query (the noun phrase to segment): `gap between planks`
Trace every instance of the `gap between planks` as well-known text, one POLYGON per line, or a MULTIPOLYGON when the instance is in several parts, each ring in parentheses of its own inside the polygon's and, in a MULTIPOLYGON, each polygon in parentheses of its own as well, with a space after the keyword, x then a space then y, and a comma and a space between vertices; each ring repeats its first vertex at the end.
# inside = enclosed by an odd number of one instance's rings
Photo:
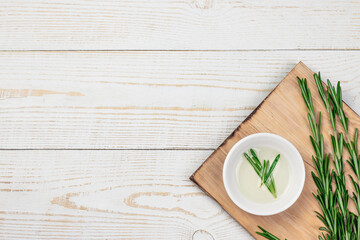
MULTIPOLYGON (((192 148, 194 149, 188 148, 144 148, 142 149, 130 148, 121 149, 115 148, 116 149, 106 148, 93 149, 89 148, 57 148, 27 148, 21 149, 11 148, 7 148, 1 149, 0 147, 0 151, 214 151, 217 149, 211 148, 192 148)), ((306 164, 310 166, 310 167, 314 169, 315 168, 308 163, 309 162, 304 161, 304 164, 306 164)))
POLYGON ((70 148, 0 148, 0 151, 213 151, 216 149, 212 148, 120 148, 70 148))
POLYGON ((7 52, 274 52, 297 51, 319 51, 323 52, 340 51, 356 51, 354 52, 360 51, 360 49, 354 48, 342 48, 332 49, 328 48, 328 49, 315 48, 301 49, 291 48, 289 49, 231 49, 233 50, 225 49, 204 50, 198 49, 200 50, 189 49, 191 50, 172 49, 162 49, 158 50, 154 49, 95 49, 97 50, 89 49, 75 49, 77 50, 71 49, 67 50, 59 49, 51 49, 35 50, 37 49, 31 50, 12 50, 0 49, 0 53, 2 52, 6 53, 7 52))

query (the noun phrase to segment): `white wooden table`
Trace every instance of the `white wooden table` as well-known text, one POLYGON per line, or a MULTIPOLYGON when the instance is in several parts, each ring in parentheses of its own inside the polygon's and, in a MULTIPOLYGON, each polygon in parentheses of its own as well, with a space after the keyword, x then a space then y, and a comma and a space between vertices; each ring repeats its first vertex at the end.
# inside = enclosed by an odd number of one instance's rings
POLYGON ((0 0, 0 239, 213 239, 218 240, 251 239, 250 235, 213 201, 191 182, 188 178, 206 158, 263 99, 292 68, 300 60, 332 81, 342 80, 345 101, 360 114, 360 1, 269 0, 265 1, 195 0, 140 0, 122 1, 116 0, 96 1, 0 0))

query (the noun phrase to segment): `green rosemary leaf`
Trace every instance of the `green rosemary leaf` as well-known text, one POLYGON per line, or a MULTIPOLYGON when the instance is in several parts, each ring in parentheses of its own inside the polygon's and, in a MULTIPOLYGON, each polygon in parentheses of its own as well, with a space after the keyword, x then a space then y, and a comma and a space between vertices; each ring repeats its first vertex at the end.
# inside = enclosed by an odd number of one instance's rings
POLYGON ((255 162, 260 166, 261 166, 261 163, 256 154, 254 150, 252 149, 250 149, 250 152, 255 162))
MULTIPOLYGON (((357 143, 358 141, 358 130, 356 127, 354 138, 354 142, 357 143)), ((355 150, 354 148, 355 152, 359 152, 357 151, 358 149, 357 144, 353 144, 355 145, 355 150)))
POLYGON ((274 170, 279 160, 280 156, 280 154, 278 154, 275 159, 271 165, 269 170, 265 179, 266 182, 267 180, 270 176, 274 170))
POLYGON ((337 86, 338 100, 340 104, 342 101, 342 92, 340 84, 340 81, 339 83, 338 81, 337 86))
POLYGON ((261 183, 260 187, 261 186, 265 183, 265 179, 266 175, 267 165, 268 165, 266 160, 265 160, 262 168, 261 175, 261 183))
POLYGON ((330 233, 327 228, 323 227, 320 227, 319 230, 328 232, 329 233, 330 233))
POLYGON ((260 170, 261 172, 261 166, 260 166, 257 164, 255 162, 252 158, 251 159, 247 153, 244 153, 244 155, 245 157, 252 166, 258 175, 261 175, 260 170))

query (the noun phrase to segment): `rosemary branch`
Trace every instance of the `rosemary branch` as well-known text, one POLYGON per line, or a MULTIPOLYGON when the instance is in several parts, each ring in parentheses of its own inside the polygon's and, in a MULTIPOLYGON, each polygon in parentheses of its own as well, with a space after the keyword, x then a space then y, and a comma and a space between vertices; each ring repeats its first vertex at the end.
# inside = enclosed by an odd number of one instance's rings
MULTIPOLYGON (((348 162, 357 178, 356 182, 350 174, 349 176, 354 187, 353 198, 358 214, 360 213, 360 189, 359 184, 360 180, 359 163, 359 158, 357 150, 358 129, 355 130, 354 142, 349 135, 349 122, 343 109, 342 93, 340 83, 338 82, 336 89, 328 79, 326 91, 324 89, 320 73, 314 75, 314 79, 320 96, 329 115, 334 135, 331 135, 332 145, 334 156, 334 162, 335 171, 333 170, 330 175, 330 188, 333 176, 336 188, 332 200, 333 204, 329 204, 327 208, 323 207, 323 202, 318 200, 323 212, 322 217, 318 212, 318 216, 326 226, 319 229, 325 231, 318 239, 342 239, 351 240, 360 239, 360 217, 348 209, 349 195, 346 184, 345 174, 343 170, 343 145, 345 145, 350 155, 348 162), (345 132, 346 140, 343 134, 338 132, 336 124, 336 117, 337 115, 345 132), (330 220, 333 223, 330 225, 330 220)), ((310 91, 307 87, 306 79, 298 79, 300 88, 307 108, 309 106, 308 99, 305 95, 310 91)), ((318 197, 322 193, 323 189, 319 189, 317 182, 315 181, 318 187, 318 197)), ((314 134, 312 124, 309 117, 310 127, 314 134)), ((316 147, 312 141, 315 152, 317 152, 316 147)), ((316 169, 319 175, 321 173, 316 169)), ((328 190, 332 192, 331 188, 328 190)))
POLYGON ((319 229, 323 231, 319 237, 319 239, 335 239, 336 233, 338 231, 336 227, 337 217, 338 217, 337 210, 335 206, 336 200, 332 190, 332 177, 335 173, 329 169, 330 158, 330 154, 325 154, 324 149, 324 139, 321 130, 321 113, 319 113, 319 118, 318 122, 316 121, 315 112, 312 100, 312 96, 310 90, 307 85, 307 80, 298 78, 298 83, 306 106, 308 111, 308 121, 313 135, 309 137, 315 152, 315 156, 312 157, 315 167, 316 173, 312 172, 312 176, 317 188, 317 192, 313 194, 320 206, 322 213, 316 212, 318 218, 323 222, 324 226, 319 229))
MULTIPOLYGON (((354 187, 353 198, 357 210, 358 216, 348 210, 348 214, 343 213, 348 209, 343 210, 341 205, 343 202, 338 202, 340 208, 344 219, 345 229, 347 232, 344 239, 360 239, 360 219, 358 215, 360 214, 360 189, 359 184, 360 180, 359 163, 359 158, 357 146, 358 136, 358 129, 356 128, 354 136, 354 140, 352 141, 349 135, 349 122, 347 118, 343 109, 342 92, 339 81, 336 88, 333 86, 329 80, 327 80, 327 89, 328 101, 332 103, 333 108, 333 112, 336 113, 345 132, 346 140, 343 141, 350 155, 350 159, 346 161, 351 167, 357 179, 356 182, 350 174, 349 176, 354 187)), ((314 78, 319 89, 320 83, 322 83, 320 73, 318 74, 314 74, 314 78)), ((345 195, 347 192, 343 192, 343 200, 346 201, 345 195)), ((344 189, 340 189, 339 192, 344 191, 344 189)), ((346 203, 344 207, 347 207, 347 201, 346 203)), ((344 178, 345 182, 345 176, 341 176, 344 178)), ((347 196, 348 199, 348 193, 347 196)))
POLYGON ((351 227, 352 223, 352 219, 350 211, 348 209, 349 196, 348 191, 346 188, 346 184, 345 175, 343 169, 343 147, 344 141, 343 134, 337 132, 336 122, 336 118, 335 107, 334 109, 335 104, 332 104, 332 100, 330 94, 326 95, 321 78, 320 73, 313 75, 320 96, 324 104, 326 109, 329 114, 331 124, 333 129, 334 135, 331 135, 332 145, 334 156, 334 161, 335 171, 334 178, 336 187, 335 194, 336 198, 341 214, 338 213, 338 229, 344 229, 340 232, 336 232, 337 237, 341 237, 343 239, 350 239, 352 231, 351 227), (337 235, 342 233, 342 236, 337 235))
MULTIPOLYGON (((263 232, 255 232, 259 235, 262 236, 267 239, 272 240, 280 240, 280 238, 279 238, 267 231, 263 228, 260 226, 257 227, 263 232)), ((287 240, 286 238, 285 240, 287 240)))

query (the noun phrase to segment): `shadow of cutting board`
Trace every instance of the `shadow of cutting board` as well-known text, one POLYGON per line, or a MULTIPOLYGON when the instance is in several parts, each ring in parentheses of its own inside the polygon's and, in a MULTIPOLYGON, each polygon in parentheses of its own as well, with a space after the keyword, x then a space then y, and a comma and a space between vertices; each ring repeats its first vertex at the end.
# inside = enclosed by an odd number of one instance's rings
MULTIPOLYGON (((208 158, 190 178, 194 182, 205 192, 213 198, 237 221, 252 235, 257 239, 264 239, 254 232, 260 230, 256 227, 260 225, 282 239, 287 238, 288 240, 311 239, 317 239, 321 222, 316 217, 315 211, 320 211, 318 204, 311 193, 316 192, 316 187, 311 176, 311 171, 314 171, 314 166, 312 161, 313 149, 309 139, 311 132, 309 128, 306 115, 307 111, 301 95, 297 80, 297 76, 308 79, 308 84, 313 96, 314 106, 316 112, 322 111, 322 131, 324 135, 325 145, 325 152, 333 154, 332 150, 330 136, 332 130, 327 112, 322 103, 313 79, 313 72, 300 61, 295 67, 265 99, 241 124, 208 158), (223 183, 222 174, 223 164, 227 154, 235 143, 246 136, 257 132, 265 132, 278 134, 293 143, 302 156, 305 164, 306 174, 305 186, 301 195, 294 205, 287 210, 279 214, 271 216, 256 216, 243 211, 239 208, 231 201, 226 192, 223 183)), ((345 103, 344 110, 350 121, 350 129, 353 133, 354 127, 360 128, 360 117, 351 109, 345 103)), ((344 168, 346 173, 350 173, 351 171, 347 163, 344 168)), ((344 161, 349 158, 345 155, 344 161)), ((351 185, 349 180, 347 186, 351 185)), ((340 125, 338 129, 342 129, 340 125)))

